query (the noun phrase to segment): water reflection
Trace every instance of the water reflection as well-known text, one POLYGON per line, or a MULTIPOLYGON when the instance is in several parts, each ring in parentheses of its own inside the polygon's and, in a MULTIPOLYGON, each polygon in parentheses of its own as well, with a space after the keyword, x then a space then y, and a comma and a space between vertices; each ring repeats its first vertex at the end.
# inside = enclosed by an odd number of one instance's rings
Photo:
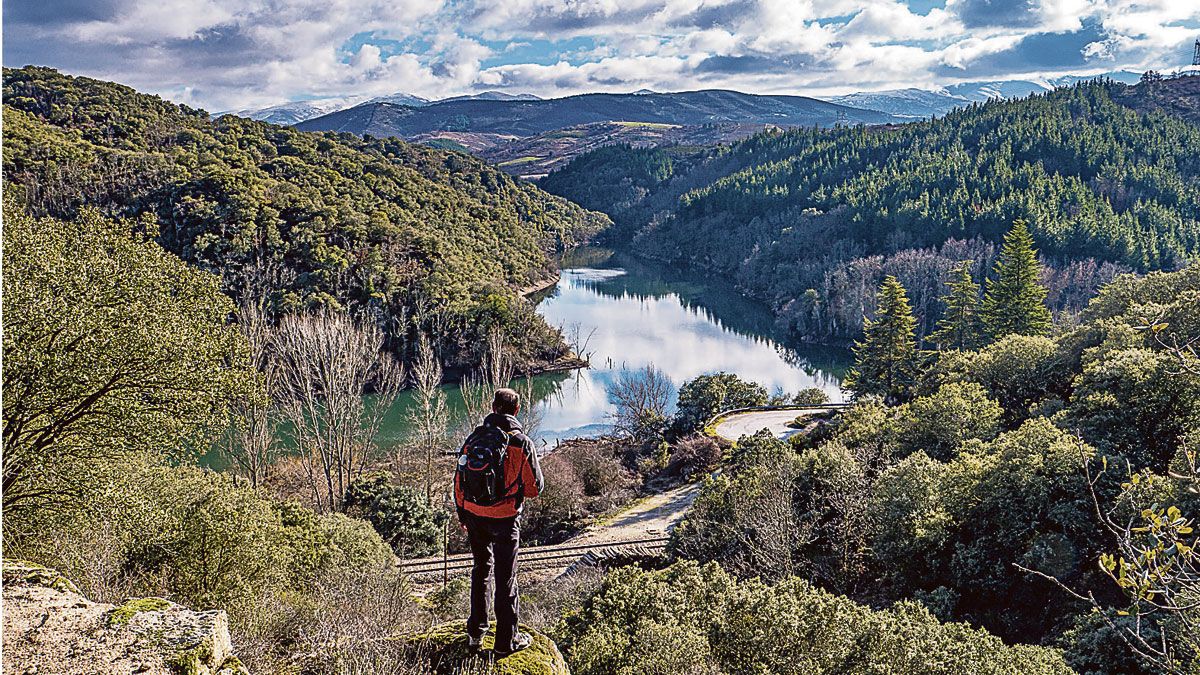
MULTIPOLYGON (((764 385, 771 393, 777 389, 792 393, 806 387, 818 386, 836 401, 843 400, 839 385, 850 360, 847 350, 812 345, 788 346, 774 336, 773 318, 766 308, 741 296, 728 284, 679 270, 666 269, 597 249, 586 249, 586 261, 567 259, 560 283, 536 299, 538 310, 551 325, 576 328, 587 340, 586 349, 591 355, 592 368, 568 373, 552 373, 534 377, 533 388, 542 415, 534 437, 548 447, 560 439, 601 434, 610 429, 607 391, 623 369, 636 369, 651 363, 665 372, 677 386, 698 375, 724 370, 764 385)), ((384 453, 409 442, 407 412, 413 404, 413 392, 402 391, 382 423, 377 441, 384 453)), ((465 433, 465 408, 457 384, 444 386, 453 434, 465 433)), ((223 466, 223 460, 214 454, 206 460, 211 466, 223 466)))
POLYGON ((560 282, 539 301, 538 310, 553 326, 578 326, 581 334, 587 336, 592 368, 574 373, 545 403, 540 435, 547 440, 600 433, 608 428, 606 421, 611 410, 606 391, 623 369, 636 369, 651 363, 666 373, 677 385, 698 375, 723 370, 763 384, 770 392, 779 389, 790 393, 811 386, 822 388, 833 400, 841 400, 840 382, 850 358, 844 350, 822 347, 788 347, 773 339, 773 319, 765 307, 741 297, 730 285, 616 256, 598 260, 593 252, 590 266, 565 268, 560 282))

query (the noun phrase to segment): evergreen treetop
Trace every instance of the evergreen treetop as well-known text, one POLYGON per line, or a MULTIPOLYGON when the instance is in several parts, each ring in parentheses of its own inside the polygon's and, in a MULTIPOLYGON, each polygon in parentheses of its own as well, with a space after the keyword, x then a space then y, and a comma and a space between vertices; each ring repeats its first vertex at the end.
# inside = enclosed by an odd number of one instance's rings
POLYGON ((954 279, 946 284, 950 290, 943 298, 946 309, 934 332, 930 334, 929 339, 943 349, 970 349, 979 346, 982 334, 982 324, 980 314, 980 285, 974 281, 971 272, 971 260, 964 260, 953 271, 954 279))
POLYGON ((986 335, 993 341, 1010 334, 1031 335, 1044 335, 1049 333, 1052 325, 1052 317, 1045 303, 1047 290, 1040 282, 1040 267, 1032 237, 1024 220, 1016 220, 1011 230, 1006 234, 1000 255, 994 269, 995 275, 988 283, 982 306, 982 315, 986 335))
POLYGON ((917 353, 915 338, 916 325, 905 289, 893 275, 884 279, 877 297, 876 319, 864 319, 864 337, 854 345, 856 364, 847 376, 844 387, 857 398, 868 395, 882 396, 886 403, 894 405, 907 400, 916 375, 917 353))

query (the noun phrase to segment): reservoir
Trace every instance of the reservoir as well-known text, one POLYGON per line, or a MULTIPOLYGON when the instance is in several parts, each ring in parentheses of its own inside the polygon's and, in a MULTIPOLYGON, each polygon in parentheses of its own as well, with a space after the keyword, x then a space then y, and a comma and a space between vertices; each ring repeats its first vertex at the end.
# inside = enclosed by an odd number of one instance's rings
MULTIPOLYGON (((832 401, 843 401, 840 384, 852 357, 846 349, 800 344, 788 344, 775 332, 773 316, 765 306, 741 296, 729 283, 687 270, 674 270, 636 258, 600 249, 585 249, 564 260, 561 280, 553 287, 531 298, 548 323, 580 336, 579 342, 592 367, 567 373, 546 374, 535 377, 534 388, 538 401, 535 439, 551 448, 560 439, 601 434, 610 429, 609 417, 613 409, 606 392, 623 370, 653 365, 670 377, 676 387, 699 374, 726 371, 763 385, 769 393, 781 391, 791 394, 808 387, 822 388, 832 401)), ((380 444, 385 448, 405 441, 404 411, 410 394, 403 391, 381 431, 380 444)), ((446 387, 453 427, 462 423, 463 411, 457 385, 446 387)))

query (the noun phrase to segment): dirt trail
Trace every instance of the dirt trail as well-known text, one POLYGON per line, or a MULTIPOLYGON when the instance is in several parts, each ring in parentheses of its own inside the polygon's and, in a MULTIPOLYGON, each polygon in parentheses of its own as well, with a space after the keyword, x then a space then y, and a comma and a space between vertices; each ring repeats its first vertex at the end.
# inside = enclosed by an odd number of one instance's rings
POLYGON ((668 535, 670 529, 681 520, 699 492, 702 483, 698 481, 639 499, 621 511, 591 526, 565 543, 572 544, 602 545, 615 542, 637 540, 668 535))

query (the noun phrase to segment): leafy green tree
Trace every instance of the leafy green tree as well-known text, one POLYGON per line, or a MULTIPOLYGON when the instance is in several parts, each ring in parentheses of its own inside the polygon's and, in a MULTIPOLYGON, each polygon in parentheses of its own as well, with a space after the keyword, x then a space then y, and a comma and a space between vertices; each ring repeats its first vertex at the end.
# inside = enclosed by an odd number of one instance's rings
POLYGON ((1200 375, 1180 371, 1177 360, 1173 355, 1141 348, 1099 353, 1087 363, 1077 381, 1067 412, 1067 419, 1090 442, 1106 453, 1120 454, 1132 462, 1134 470, 1149 468, 1165 474, 1180 447, 1182 440, 1189 429, 1200 427, 1200 375))
POLYGON ((971 349, 978 345, 982 336, 982 323, 980 315, 980 286, 974 280, 971 274, 972 261, 962 261, 954 271, 955 279, 947 284, 951 291, 941 299, 946 309, 934 332, 928 338, 942 349, 971 349))
POLYGON ((374 473, 365 475, 351 483, 345 497, 347 512, 369 521, 382 538, 402 557, 418 557, 435 553, 439 548, 440 529, 433 513, 425 501, 408 488, 392 484, 385 473, 374 473))
POLYGON ((901 452, 906 455, 918 451, 923 451, 932 458, 942 461, 950 460, 967 440, 991 440, 999 432, 1003 411, 999 404, 989 396, 987 391, 978 383, 948 383, 931 395, 918 398, 906 405, 900 415, 899 443, 901 452))
POLYGON ((84 211, 76 222, 29 218, 7 200, 4 210, 3 434, 4 438, 3 501, 5 510, 60 503, 93 488, 96 473, 141 455, 184 457, 203 447, 224 422, 228 405, 255 392, 244 338, 230 322, 234 304, 219 291, 219 278, 189 265, 132 231, 128 222, 106 220, 93 211, 84 211))
POLYGON ((904 287, 893 276, 887 276, 880 288, 877 299, 876 319, 864 319, 864 338, 854 344, 855 366, 847 375, 843 386, 857 398, 870 395, 880 396, 889 404, 894 405, 907 399, 915 382, 917 366, 917 353, 914 335, 916 325, 904 287))
POLYGON ((943 353, 938 363, 926 379, 933 383, 958 382, 973 382, 983 385, 990 397, 998 401, 1003 411, 1006 424, 1015 425, 1031 415, 1031 408, 1051 402, 1059 402, 1069 395, 1073 376, 1070 366, 1054 340, 1043 336, 1010 335, 977 351, 943 353))
POLYGON ((723 372, 712 374, 702 375, 686 382, 679 388, 676 412, 673 423, 673 429, 677 435, 684 435, 700 429, 707 421, 719 412, 732 409, 765 405, 768 399, 767 391, 762 385, 742 380, 734 374, 723 372))
POLYGON ((797 392, 793 397, 791 402, 795 405, 804 406, 813 406, 825 404, 829 402, 829 398, 825 391, 816 387, 810 387, 797 392))
POLYGON ((1048 333, 1052 325, 1051 314, 1045 303, 1047 291, 1040 281, 1040 267, 1032 237, 1024 220, 1017 220, 1005 237, 1003 247, 995 267, 994 278, 989 278, 982 306, 982 316, 986 334, 993 341, 1011 334, 1028 335, 1043 335, 1048 333))

